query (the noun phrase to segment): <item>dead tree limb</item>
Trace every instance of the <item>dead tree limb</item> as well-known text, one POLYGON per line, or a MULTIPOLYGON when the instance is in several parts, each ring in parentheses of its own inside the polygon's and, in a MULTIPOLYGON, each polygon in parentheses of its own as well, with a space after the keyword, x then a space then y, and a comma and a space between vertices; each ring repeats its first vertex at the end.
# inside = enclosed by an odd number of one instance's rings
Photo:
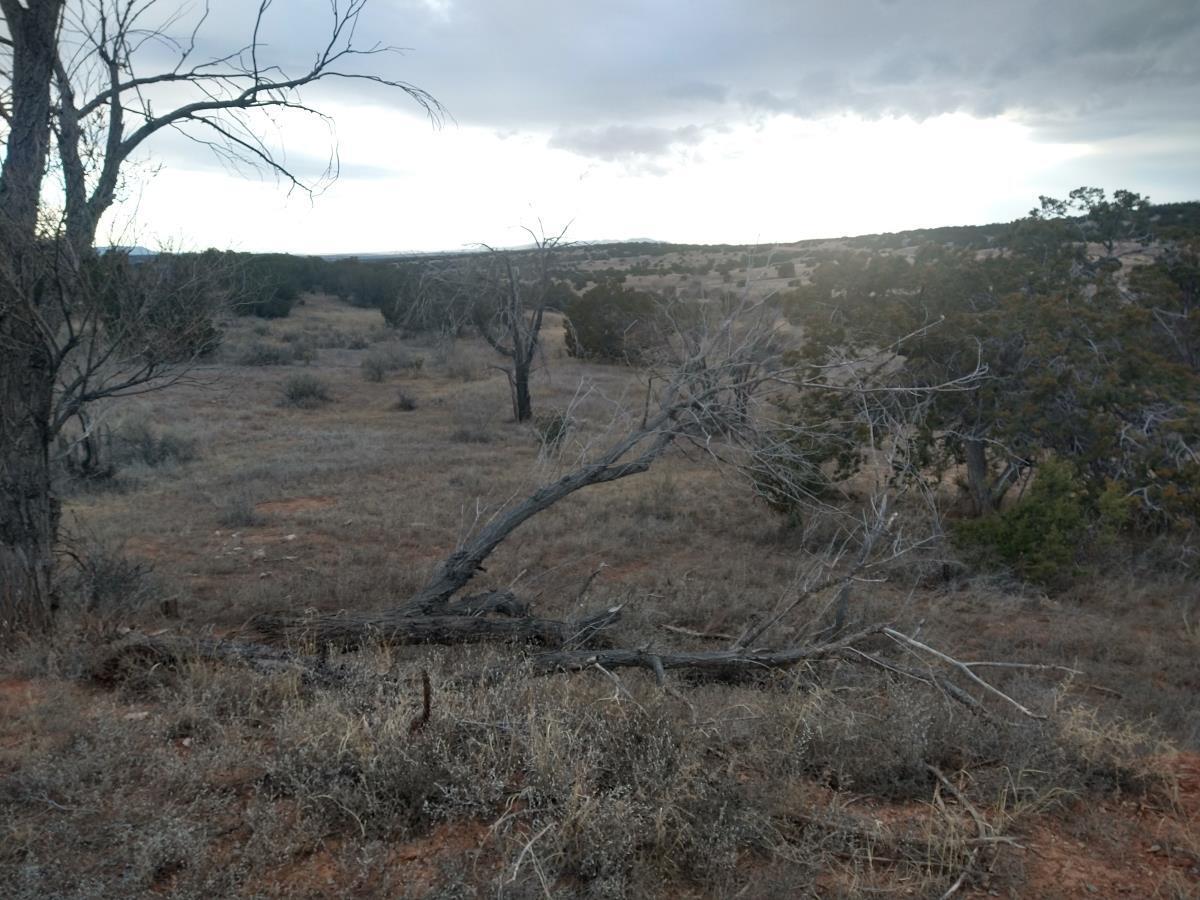
POLYGON ((517 618, 530 616, 529 605, 520 600, 511 591, 489 591, 457 599, 446 605, 444 612, 449 615, 462 616, 480 616, 492 613, 517 618))
POLYGON ((191 659, 243 665, 262 675, 298 674, 309 679, 327 673, 327 668, 320 659, 295 653, 287 649, 243 641, 207 638, 192 638, 174 635, 149 635, 133 633, 107 647, 88 667, 90 677, 99 683, 110 684, 125 680, 131 672, 143 672, 158 668, 174 671, 191 659))
MULTIPOLYGON (((839 640, 784 650, 659 651, 622 649, 567 649, 535 654, 519 669, 537 675, 577 672, 600 666, 607 670, 623 668, 644 668, 659 678, 665 670, 680 669, 698 672, 721 678, 728 678, 743 674, 789 667, 805 661, 838 656, 858 641, 883 632, 886 626, 877 625, 861 629, 839 640)), ((516 666, 496 666, 467 679, 496 680, 514 671, 516 666)))
POLYGON ((940 660, 955 668, 971 681, 990 693, 1004 700, 1016 708, 1025 716, 1036 719, 1045 719, 1047 716, 1034 713, 1016 700, 993 686, 975 673, 971 667, 951 657, 946 654, 891 628, 884 628, 883 633, 897 642, 919 650, 940 660))
POLYGON ((582 488, 614 481, 643 472, 666 450, 675 435, 665 427, 670 417, 664 413, 645 430, 640 430, 618 442, 594 462, 584 465, 554 482, 538 489, 523 501, 499 514, 482 529, 442 562, 430 583, 398 612, 402 617, 443 611, 451 596, 467 584, 488 556, 517 528, 535 515, 582 488), (640 445, 645 445, 638 455, 627 458, 640 445))

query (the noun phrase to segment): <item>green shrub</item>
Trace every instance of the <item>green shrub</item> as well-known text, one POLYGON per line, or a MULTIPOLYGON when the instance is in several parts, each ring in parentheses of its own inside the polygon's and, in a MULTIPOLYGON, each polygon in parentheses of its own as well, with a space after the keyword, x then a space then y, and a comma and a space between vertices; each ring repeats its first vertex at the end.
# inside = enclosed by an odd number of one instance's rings
POLYGON ((1008 509, 984 518, 959 523, 955 531, 956 542, 982 565, 1002 563, 1023 579, 1049 587, 1059 586, 1075 575, 1081 549, 1086 542, 1092 520, 1100 518, 1085 491, 1083 480, 1070 463, 1050 458, 1038 467, 1035 479, 1026 497, 1008 509))
POLYGON ((243 258, 230 278, 235 308, 242 315, 271 319, 287 317, 299 300, 301 292, 309 286, 311 262, 301 257, 295 257, 285 254, 256 254, 243 258))
POLYGON ((327 384, 319 378, 309 373, 300 373, 289 377, 283 382, 281 405, 289 407, 304 409, 313 409, 321 406, 331 401, 327 384))
POLYGON ((581 295, 573 297, 566 303, 566 349, 571 356, 600 360, 637 363, 657 340, 659 311, 655 297, 648 293, 626 288, 615 281, 610 280, 598 284, 581 295))
POLYGON ((244 315, 249 315, 267 319, 284 318, 288 316, 296 301, 296 295, 288 293, 284 288, 264 288, 261 294, 253 298, 247 300, 239 306, 239 311, 244 315))

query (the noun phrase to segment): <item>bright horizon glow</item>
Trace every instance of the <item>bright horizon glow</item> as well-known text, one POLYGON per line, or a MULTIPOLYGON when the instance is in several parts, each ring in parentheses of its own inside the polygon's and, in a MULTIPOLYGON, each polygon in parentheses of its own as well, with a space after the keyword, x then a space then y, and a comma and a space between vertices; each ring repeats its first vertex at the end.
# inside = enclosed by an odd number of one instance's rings
MULTIPOLYGON (((137 193, 123 198, 102 224, 97 242, 318 254, 453 250, 479 243, 514 245, 528 242, 521 228, 542 221, 552 231, 571 221, 571 240, 614 240, 643 237, 680 243, 784 243, 804 239, 1011 220, 1034 206, 1039 193, 1062 194, 1087 180, 1087 162, 1099 152, 1092 145, 1038 142, 1014 115, 980 119, 959 113, 924 119, 846 115, 813 120, 778 114, 750 124, 705 129, 697 142, 673 145, 660 155, 632 155, 605 162, 551 146, 549 133, 526 131, 504 134, 481 127, 452 125, 434 131, 426 120, 385 107, 340 105, 335 116, 343 176, 313 200, 272 180, 237 176, 193 155, 150 145, 150 163, 162 168, 149 179, 130 178, 137 193)), ((316 125, 288 130, 288 149, 328 148, 329 134, 316 125)), ((1102 184, 1145 191, 1135 183, 1102 184)))

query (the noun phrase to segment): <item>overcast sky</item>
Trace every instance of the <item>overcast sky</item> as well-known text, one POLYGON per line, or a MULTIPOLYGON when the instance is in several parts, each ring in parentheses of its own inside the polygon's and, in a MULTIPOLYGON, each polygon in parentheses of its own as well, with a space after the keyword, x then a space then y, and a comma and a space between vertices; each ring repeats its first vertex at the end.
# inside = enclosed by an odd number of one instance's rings
MULTIPOLYGON (((479 242, 521 244, 520 225, 573 223, 569 235, 582 240, 642 237, 685 242, 766 242, 1012 219, 1028 210, 1041 192, 1060 196, 1080 184, 1133 189, 1160 201, 1200 199, 1200 8, 1196 0, 843 0, 839 3, 774 0, 550 2, 546 0, 369 0, 357 40, 409 47, 405 54, 371 57, 369 70, 426 88, 453 116, 438 129, 405 94, 358 81, 309 88, 304 99, 333 117, 333 130, 314 120, 282 118, 269 138, 286 146, 289 164, 315 174, 336 143, 341 177, 313 198, 261 177, 232 172, 203 148, 171 133, 156 139, 107 229, 123 241, 319 253, 444 249, 479 242)), ((276 0, 264 27, 265 53, 288 69, 300 70, 327 37, 329 0, 276 0)), ((254 5, 246 0, 215 0, 199 47, 214 54, 245 42, 254 5)))

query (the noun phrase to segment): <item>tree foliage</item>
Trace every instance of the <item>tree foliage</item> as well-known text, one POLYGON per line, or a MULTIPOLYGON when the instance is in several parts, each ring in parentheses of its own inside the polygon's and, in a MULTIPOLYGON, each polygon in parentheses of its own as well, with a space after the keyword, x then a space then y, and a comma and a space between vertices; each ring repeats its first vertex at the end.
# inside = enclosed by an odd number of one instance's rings
POLYGON ((1194 246, 1171 244, 1154 265, 1129 270, 1121 263, 1122 242, 1147 242, 1152 209, 1141 196, 1119 190, 1111 201, 1099 189, 1081 188, 1065 202, 1043 197, 1041 209, 1012 224, 1002 249, 983 253, 942 245, 924 245, 911 255, 847 250, 821 261, 808 283, 784 300, 788 316, 804 328, 806 358, 818 365, 903 342, 904 370, 917 383, 940 383, 981 364, 987 374, 975 391, 935 394, 922 450, 936 469, 962 471, 977 515, 997 510, 1014 485, 1051 456, 1070 461, 1093 499, 1114 486, 1137 500, 1142 521, 1162 526, 1198 519, 1200 490, 1200 375, 1195 364, 1197 343, 1196 260, 1194 246))
POLYGON ((565 308, 566 320, 566 349, 571 356, 611 362, 639 362, 658 339, 660 330, 658 301, 653 294, 625 287, 616 281, 606 280, 567 301, 565 308))

